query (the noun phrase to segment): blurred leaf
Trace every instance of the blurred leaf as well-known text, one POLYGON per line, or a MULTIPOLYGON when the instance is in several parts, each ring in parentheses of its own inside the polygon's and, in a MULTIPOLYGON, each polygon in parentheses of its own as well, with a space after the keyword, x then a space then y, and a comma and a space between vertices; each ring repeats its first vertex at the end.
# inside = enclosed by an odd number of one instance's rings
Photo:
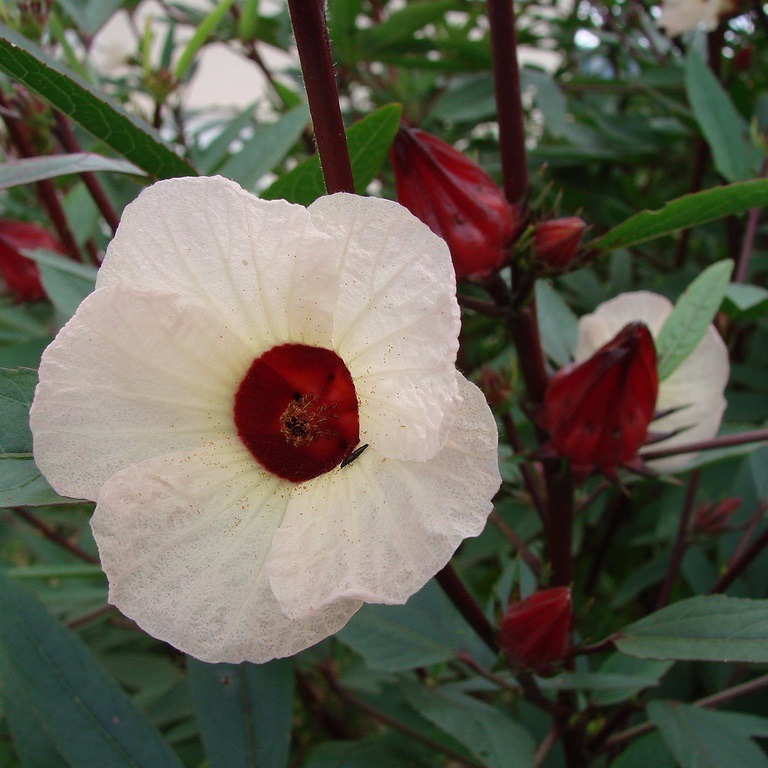
POLYGON ((748 139, 748 127, 717 78, 698 52, 692 46, 687 55, 685 69, 687 94, 695 117, 711 150, 716 169, 729 181, 739 181, 753 177, 762 153, 748 139))
POLYGON ((120 106, 65 69, 33 43, 7 27, 0 25, 0 69, 46 100, 54 107, 77 122, 95 137, 155 178, 195 175, 192 167, 174 152, 153 129, 128 113, 120 106))
POLYGON ((666 235, 728 216, 745 212, 752 208, 768 204, 768 180, 759 179, 751 181, 735 183, 679 197, 667 203, 663 208, 653 211, 645 210, 629 218, 589 245, 603 252, 636 245, 666 235))
POLYGON ((306 105, 302 104, 281 115, 275 122, 257 127, 252 137, 244 141, 241 149, 228 158, 219 170, 221 174, 236 181, 246 188, 252 188, 262 176, 274 168, 285 156, 301 135, 309 120, 309 113, 306 105))
POLYGON ((460 9, 460 5, 454 0, 417 0, 398 10, 392 12, 386 20, 367 29, 361 29, 358 33, 358 53, 365 59, 383 50, 402 42, 413 43, 413 34, 425 26, 443 17, 447 11, 460 9))
POLYGON ((430 689, 414 683, 403 686, 408 701, 420 714, 461 743, 488 768, 528 768, 534 764, 535 743, 528 731, 500 710, 479 700, 445 687, 430 689))
POLYGON ((767 756, 743 733, 728 727, 728 720, 722 720, 719 713, 675 702, 651 701, 647 708, 649 718, 659 730, 664 741, 682 768, 765 768, 768 764, 767 756))
POLYGON ((617 759, 611 763, 611 768, 659 768, 675 768, 676 764, 674 759, 665 746, 663 741, 658 733, 652 733, 643 736, 639 739, 631 743, 629 747, 619 755, 617 759))
POLYGON ((452 659, 462 650, 467 650, 480 662, 488 661, 490 653, 478 640, 476 635, 435 582, 429 582, 424 588, 410 598, 404 606, 396 606, 365 604, 343 629, 336 634, 337 638, 361 655, 372 668, 387 671, 403 671, 452 659))
POLYGON ((50 487, 37 468, 31 455, 22 455, 12 457, 0 455, 0 508, 20 506, 41 506, 81 504, 81 501, 61 497, 50 487))
POLYGON ((622 653, 641 658, 687 660, 768 662, 768 600, 733 598, 721 595, 695 597, 680 601, 653 613, 623 629, 615 643, 622 653))
POLYGON ((213 9, 196 28, 178 59, 174 73, 177 80, 183 81, 199 50, 214 32, 232 4, 234 0, 219 0, 218 4, 213 9))
POLYGON ((80 30, 90 37, 94 35, 123 4, 124 0, 59 0, 60 4, 75 23, 80 30))
MULTIPOLYGON (((397 748, 395 740, 385 735, 354 741, 327 741, 314 749, 301 768, 392 768, 396 766, 407 766, 416 764, 401 750, 397 748)), ((419 767, 424 764, 418 763, 419 767)))
POLYGON ((261 665, 247 664, 207 664, 188 657, 187 667, 193 699, 207 758, 211 768, 283 768, 287 763, 289 754, 293 709, 293 693, 294 681, 292 660, 280 659, 261 665))
POLYGON ((7 162, 0 166, 0 189, 6 189, 15 186, 64 175, 87 172, 105 171, 143 176, 144 172, 133 164, 123 160, 109 158, 93 153, 82 152, 62 155, 50 155, 7 162))
POLYGON ((730 316, 745 320, 768 316, 768 289, 758 286, 749 284, 731 283, 726 290, 723 310, 730 316))
POLYGON ((56 253, 43 249, 37 249, 33 251, 24 251, 24 254, 38 263, 42 283, 46 293, 56 310, 60 325, 70 319, 80 304, 94 289, 97 270, 92 266, 75 262, 56 253))
POLYGON ((37 381, 37 371, 24 368, 10 369, 0 368, 0 454, 30 453, 32 449, 32 437, 29 427, 29 411, 37 381))
POLYGON ((543 347, 546 354, 558 367, 564 367, 573 361, 578 335, 578 320, 563 299, 547 281, 539 280, 536 284, 536 307, 543 347))
POLYGON ((677 301, 672 312, 666 320, 656 339, 657 366, 660 381, 668 378, 694 350, 702 339, 721 304, 727 288, 733 268, 733 261, 723 260, 708 267, 691 283, 677 301))
MULTIPOLYGON (((26 699, 18 679, 11 675, 0 680, 0 699, 4 699, 8 705, 5 713, 16 751, 22 768, 71 768, 56 749, 51 738, 41 726, 34 710, 26 699)), ((0 660, 0 670, 3 664, 0 660)))
MULTIPOLYGON (((398 104, 390 104, 378 109, 351 126, 347 131, 347 139, 356 192, 363 195, 368 185, 376 176, 388 152, 399 126, 402 107, 398 104)), ((275 199, 280 198, 306 206, 325 193, 325 189, 318 157, 314 155, 278 179, 260 195, 265 199, 275 199)))
POLYGON ((0 613, 3 617, 0 627, 0 682, 3 698, 8 695, 7 680, 12 679, 25 705, 33 709, 40 725, 67 762, 78 768, 111 768, 145 766, 181 767, 179 760, 126 695, 101 670, 85 645, 72 633, 59 624, 30 594, 4 575, 0 574, 0 613))
POLYGON ((566 136, 570 126, 566 99, 558 84, 549 73, 529 67, 523 67, 520 72, 522 88, 533 87, 535 92, 535 101, 544 119, 544 125, 549 134, 556 138, 566 136))
POLYGON ((430 116, 437 119, 442 120, 461 122, 477 122, 494 117, 496 113, 495 91, 492 77, 489 72, 464 78, 456 78, 452 80, 449 86, 436 100, 430 111, 430 116))

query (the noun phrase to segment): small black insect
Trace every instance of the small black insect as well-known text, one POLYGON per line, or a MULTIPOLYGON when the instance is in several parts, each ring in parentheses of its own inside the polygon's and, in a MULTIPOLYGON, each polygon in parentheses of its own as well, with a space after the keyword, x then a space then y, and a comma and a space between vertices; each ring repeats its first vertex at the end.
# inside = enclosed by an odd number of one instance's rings
POLYGON ((340 469, 350 464, 358 458, 365 450, 368 446, 368 444, 363 444, 357 448, 352 451, 346 458, 344 458, 340 465, 340 469))

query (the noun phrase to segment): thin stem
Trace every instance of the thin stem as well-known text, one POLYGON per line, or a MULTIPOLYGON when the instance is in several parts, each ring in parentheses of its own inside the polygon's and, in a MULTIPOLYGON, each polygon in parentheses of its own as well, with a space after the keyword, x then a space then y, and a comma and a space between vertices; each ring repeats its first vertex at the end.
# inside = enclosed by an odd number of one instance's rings
POLYGON ((726 447, 731 447, 746 444, 753 442, 768 441, 768 429, 763 428, 731 435, 727 435, 697 442, 673 446, 643 453, 641 458, 646 462, 660 458, 726 447))
POLYGON ((480 638, 495 653, 499 653, 494 629, 449 562, 435 577, 438 583, 462 615, 472 627, 480 638))
POLYGON ((725 572, 717 581, 710 591, 711 594, 725 591, 728 587, 768 545, 768 528, 766 528, 750 546, 738 557, 729 565, 725 572))
POLYGON ((549 586, 570 586, 573 580, 572 534, 573 528, 573 482, 565 462, 553 461, 545 469, 548 505, 548 514, 545 522, 546 530, 547 551, 552 565, 552 572, 549 586))
MULTIPOLYGON (((768 687, 768 674, 762 676, 693 702, 692 706, 705 708, 715 706, 742 695, 768 687)), ((653 730, 655 726, 650 722, 644 722, 613 735, 605 741, 605 748, 612 747, 653 730)))
POLYGON ((559 732, 556 726, 552 726, 536 750, 534 757, 533 767, 537 768, 542 765, 547 756, 559 738, 559 732))
POLYGON ((329 194, 337 192, 354 192, 354 184, 340 107, 336 89, 334 71, 327 29, 324 16, 324 4, 313 0, 288 0, 289 11, 296 41, 326 189, 329 194))
MULTIPOLYGON (((114 234, 119 224, 119 219, 96 176, 93 172, 82 172, 80 175, 88 191, 97 207, 114 234)), ((66 118, 56 110, 54 114, 57 127, 57 132, 63 148, 70 153, 80 152, 81 148, 66 118)))
POLYGON ((109 604, 106 604, 87 613, 67 621, 67 627, 71 629, 75 629, 98 619, 115 611, 115 607, 109 604))
POLYGON ((698 470, 694 470, 689 477, 686 493, 682 508, 677 532, 669 565, 657 599, 656 610, 662 609, 668 602, 672 587, 678 575, 684 552, 691 517, 693 512, 696 494, 698 489, 699 475, 698 470))
POLYGON ((92 564, 99 564, 98 558, 92 555, 66 539, 59 534, 52 528, 40 520, 34 515, 22 507, 12 507, 10 509, 15 515, 40 532, 43 536, 57 545, 85 562, 92 564))
POLYGON ((520 536, 501 517, 495 510, 490 513, 490 519, 504 537, 508 539, 512 545, 516 553, 521 556, 534 575, 538 578, 541 573, 541 564, 538 558, 534 555, 520 536))
POLYGON ((411 726, 383 712, 378 711, 359 698, 348 692, 339 685, 334 671, 330 664, 324 664, 320 669, 331 690, 343 701, 354 710, 365 714, 424 744, 430 748, 447 756, 461 765, 471 768, 483 768, 483 765, 441 743, 430 738, 411 726))
MULTIPOLYGON (((39 198, 48 215, 62 245, 69 255, 77 260, 82 261, 81 255, 68 223, 63 209, 58 199, 55 186, 49 178, 36 182, 39 198)), ((11 116, 13 112, 0 90, 0 108, 2 108, 2 116, 7 128, 9 136, 20 156, 26 158, 35 157, 36 153, 25 131, 24 127, 18 119, 11 116)))
MULTIPOLYGON (((757 207, 750 210, 745 231, 744 238, 737 262, 732 282, 743 283, 746 278, 750 259, 752 255, 754 246, 754 242, 761 211, 761 207, 757 207)), ((762 161, 760 172, 760 178, 764 178, 768 172, 768 157, 762 161)))
POLYGON ((500 149, 505 195, 512 204, 521 203, 527 195, 528 185, 519 68, 517 58, 517 41, 514 8, 512 0, 488 0, 488 9, 497 113, 498 117, 500 149))

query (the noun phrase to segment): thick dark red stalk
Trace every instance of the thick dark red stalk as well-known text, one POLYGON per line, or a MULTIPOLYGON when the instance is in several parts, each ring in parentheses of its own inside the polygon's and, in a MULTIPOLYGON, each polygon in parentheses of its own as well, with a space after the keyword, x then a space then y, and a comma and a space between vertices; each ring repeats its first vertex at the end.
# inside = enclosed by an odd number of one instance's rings
POLYGON ((354 192, 354 184, 337 92, 327 29, 324 16, 324 4, 310 0, 288 0, 289 11, 295 36, 326 189, 329 194, 337 192, 354 192))
POLYGON ((514 204, 523 202, 528 192, 528 185, 519 68, 517 58, 517 43, 513 0, 488 0, 488 9, 496 100, 500 137, 500 146, 505 192, 509 201, 514 204))

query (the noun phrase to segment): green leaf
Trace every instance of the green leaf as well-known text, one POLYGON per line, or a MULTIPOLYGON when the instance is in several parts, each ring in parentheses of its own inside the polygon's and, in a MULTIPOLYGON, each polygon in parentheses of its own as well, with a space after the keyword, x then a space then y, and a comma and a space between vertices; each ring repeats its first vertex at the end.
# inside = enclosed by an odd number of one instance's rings
POLYGON ((397 766, 427 765, 415 762, 412 755, 407 754, 397 746, 397 742, 388 734, 359 740, 339 741, 327 741, 319 745, 302 764, 302 768, 392 768, 397 766))
POLYGON ((731 283, 726 290, 723 309, 729 316, 744 320, 754 319, 768 315, 768 289, 756 285, 736 283, 731 283))
MULTIPOLYGON (((369 184, 375 177, 388 152, 399 126, 402 107, 398 104, 390 104, 376 110, 350 127, 346 133, 356 192, 362 195, 369 184)), ((319 159, 315 154, 278 179, 260 195, 265 199, 275 199, 280 198, 306 206, 325 193, 325 189, 320 168, 319 159)))
POLYGON ((86 152, 59 155, 50 155, 8 162, 0 166, 0 189, 6 189, 11 187, 69 174, 77 174, 86 172, 105 171, 143 176, 144 172, 136 166, 126 161, 86 152))
POLYGON ((23 368, 12 369, 0 368, 0 454, 30 453, 32 449, 32 437, 29 427, 29 411, 37 382, 37 374, 34 370, 23 368))
POLYGON ((207 664, 188 657, 187 667, 191 689, 206 755, 211 768, 283 768, 287 763, 289 754, 293 707, 293 692, 294 680, 292 659, 282 659, 259 665, 247 664, 207 664))
POLYGON ((58 320, 62 324, 71 318, 82 301, 95 289, 96 269, 91 266, 74 262, 56 253, 41 248, 34 251, 24 251, 25 255, 37 262, 39 266, 41 280, 46 293, 54 306, 58 315, 58 320))
POLYGON ((61 497, 50 487, 39 471, 31 455, 20 454, 15 456, 0 456, 0 508, 23 506, 34 506, 69 505, 82 504, 82 501, 61 497))
POLYGON ((647 708, 649 718, 659 730, 664 741, 682 768, 767 768, 768 760, 763 752, 741 730, 730 728, 719 712, 713 712, 676 702, 652 701, 647 708))
POLYGON ((469 749, 474 756, 489 768, 528 768, 534 764, 535 743, 529 732, 497 708, 447 687, 432 689, 414 683, 403 685, 407 700, 420 714, 469 749))
POLYGON ((35 715, 58 751, 70 764, 79 768, 135 768, 139 766, 163 766, 169 768, 181 768, 181 762, 132 702, 102 671, 87 648, 78 637, 58 623, 30 594, 4 575, 0 574, 0 667, 0 696, 9 696, 6 680, 14 680, 12 686, 35 715))
POLYGON ((561 368, 567 365, 573 361, 578 335, 578 320, 559 293, 555 291, 549 282, 540 280, 536 284, 536 307, 543 347, 547 356, 561 368))
POLYGON ((420 0, 392 13, 386 20, 367 29, 358 30, 358 50, 363 57, 368 58, 373 54, 403 42, 412 42, 414 34, 425 26, 443 17, 445 13, 451 10, 457 10, 457 3, 453 0, 420 0))
POLYGON ((252 137, 244 141, 242 148, 228 159, 219 170, 221 174, 236 181, 246 188, 252 188, 260 178, 274 168, 285 156, 299 137, 310 119, 307 105, 302 104, 285 113, 275 122, 257 127, 252 137))
POLYGON ((669 768, 675 768, 676 764, 672 756, 666 748, 663 741, 658 733, 650 733, 635 741, 611 763, 611 768, 669 768))
POLYGON ((695 597, 672 604, 624 628, 615 643, 622 653, 641 658, 680 660, 695 660, 751 662, 768 662, 768 600, 743 599, 717 595, 695 597))
POLYGON ((336 637, 361 655, 371 668, 387 671, 403 671, 452 659, 462 650, 467 650, 479 661, 494 661, 490 654, 439 587, 430 581, 421 591, 411 597, 404 606, 393 606, 365 604, 336 637))
POLYGON ((122 5, 124 0, 58 0, 62 6, 77 25, 78 29, 90 36, 94 35, 122 5))
POLYGON ((723 260, 712 265, 706 269, 693 281, 679 298, 672 312, 666 320, 656 339, 656 348, 658 373, 660 381, 668 378, 693 351, 702 339, 721 304, 727 288, 733 268, 733 261, 723 260))
POLYGON ((718 80, 697 51, 692 46, 685 62, 685 82, 689 101, 698 124, 711 150, 716 170, 729 181, 740 181, 752 177, 761 156, 760 150, 749 142, 747 125, 718 80))
POLYGON ((730 184, 676 198, 657 211, 642 211, 618 225, 590 245, 603 252, 636 245, 666 235, 671 235, 680 230, 699 225, 768 204, 768 180, 759 179, 751 181, 730 184))
POLYGON ((232 4, 234 0, 219 0, 219 2, 197 27, 180 56, 175 69, 175 76, 178 81, 183 80, 194 60, 195 55, 206 42, 208 38, 214 32, 232 4))
POLYGON ((0 25, 0 69, 39 95, 57 109, 78 123, 95 137, 155 178, 195 175, 192 167, 166 144, 156 132, 52 59, 36 45, 4 25, 0 25))

